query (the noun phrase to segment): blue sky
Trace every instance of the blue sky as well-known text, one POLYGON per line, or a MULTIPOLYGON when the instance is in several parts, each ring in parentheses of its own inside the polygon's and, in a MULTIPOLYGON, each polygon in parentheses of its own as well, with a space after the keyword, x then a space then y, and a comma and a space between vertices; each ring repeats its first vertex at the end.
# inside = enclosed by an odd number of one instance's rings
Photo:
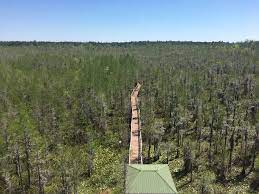
POLYGON ((242 41, 248 39, 259 40, 259 0, 0 0, 0 40, 23 40, 27 41, 32 40, 55 41, 94 41, 109 42, 113 41, 166 40, 218 41, 242 41))

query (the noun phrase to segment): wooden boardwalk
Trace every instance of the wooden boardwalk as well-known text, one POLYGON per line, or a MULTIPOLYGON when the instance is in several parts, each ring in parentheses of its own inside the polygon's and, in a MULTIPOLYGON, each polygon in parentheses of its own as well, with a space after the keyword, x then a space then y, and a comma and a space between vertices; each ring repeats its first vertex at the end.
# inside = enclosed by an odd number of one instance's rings
POLYGON ((133 90, 131 96, 131 108, 132 112, 131 123, 131 134, 130 141, 129 160, 129 164, 141 164, 143 163, 142 158, 142 143, 141 128, 140 115, 140 111, 138 107, 138 96, 141 85, 140 86, 139 82, 133 90))

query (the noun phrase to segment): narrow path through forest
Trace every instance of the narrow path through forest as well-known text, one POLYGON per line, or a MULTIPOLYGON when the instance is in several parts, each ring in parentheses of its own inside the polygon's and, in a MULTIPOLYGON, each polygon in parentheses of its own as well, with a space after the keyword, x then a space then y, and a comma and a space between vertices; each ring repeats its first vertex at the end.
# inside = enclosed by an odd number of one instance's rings
POLYGON ((141 86, 140 82, 139 84, 138 82, 136 86, 133 90, 131 94, 131 108, 132 112, 131 123, 131 134, 130 141, 129 160, 129 164, 135 163, 139 163, 141 164, 143 163, 142 158, 142 141, 141 130, 140 115, 140 111, 138 107, 138 96, 141 86))

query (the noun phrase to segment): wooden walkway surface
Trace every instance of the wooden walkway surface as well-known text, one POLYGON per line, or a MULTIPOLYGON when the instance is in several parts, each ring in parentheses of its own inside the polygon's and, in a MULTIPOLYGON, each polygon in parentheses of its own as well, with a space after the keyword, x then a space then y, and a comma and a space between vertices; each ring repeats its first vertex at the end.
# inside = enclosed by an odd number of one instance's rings
POLYGON ((139 82, 133 90, 131 96, 131 108, 132 112, 131 123, 131 134, 130 141, 129 160, 129 164, 141 164, 143 163, 142 158, 142 141, 141 130, 140 115, 140 111, 138 107, 138 96, 141 86, 139 82))

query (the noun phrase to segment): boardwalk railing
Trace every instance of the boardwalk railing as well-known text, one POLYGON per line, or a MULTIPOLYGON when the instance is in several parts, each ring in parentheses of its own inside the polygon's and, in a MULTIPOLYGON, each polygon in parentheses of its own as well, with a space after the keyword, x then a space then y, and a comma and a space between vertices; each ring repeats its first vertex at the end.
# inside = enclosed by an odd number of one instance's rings
POLYGON ((143 164, 142 149, 142 139, 141 126, 140 113, 140 109, 138 109, 138 111, 139 115, 138 113, 139 118, 138 123, 139 121, 139 159, 141 163, 142 164, 143 164))

